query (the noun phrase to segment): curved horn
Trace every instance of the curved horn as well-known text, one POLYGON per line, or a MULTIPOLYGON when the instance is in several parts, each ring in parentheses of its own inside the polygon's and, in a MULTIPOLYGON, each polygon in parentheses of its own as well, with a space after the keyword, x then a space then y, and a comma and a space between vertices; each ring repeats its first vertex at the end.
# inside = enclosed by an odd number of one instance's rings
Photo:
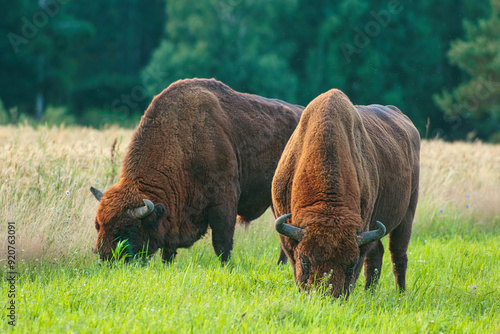
POLYGON ((275 229, 281 234, 288 237, 300 242, 304 236, 304 230, 301 228, 288 224, 284 223, 285 220, 291 216, 291 212, 290 214, 286 214, 276 219, 275 224, 275 229))
POLYGON ((357 234, 356 238, 357 240, 358 246, 364 245, 380 239, 385 235, 386 231, 386 227, 379 221, 377 221, 378 229, 357 234))
POLYGON ((147 199, 143 199, 145 206, 140 207, 138 208, 132 209, 129 211, 129 215, 133 218, 135 218, 140 219, 145 217, 152 213, 154 209, 154 206, 153 202, 147 199))
POLYGON ((103 193, 99 190, 91 186, 90 189, 91 192, 98 201, 100 201, 103 196, 103 193))

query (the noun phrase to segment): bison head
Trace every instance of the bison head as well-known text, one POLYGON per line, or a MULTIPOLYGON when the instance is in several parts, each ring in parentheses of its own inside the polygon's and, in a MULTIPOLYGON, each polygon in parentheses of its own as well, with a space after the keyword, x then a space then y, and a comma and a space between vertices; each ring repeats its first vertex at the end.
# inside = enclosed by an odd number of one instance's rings
POLYGON ((92 187, 90 189, 92 193, 100 203, 95 220, 95 227, 98 233, 97 242, 93 252, 98 252, 101 260, 109 260, 118 257, 124 256, 128 259, 138 254, 147 255, 152 255, 158 248, 162 247, 164 224, 160 224, 161 220, 166 219, 166 212, 164 206, 160 204, 155 204, 147 199, 130 196, 126 189, 116 185, 104 193, 92 187), (125 249, 114 257, 113 254, 116 250, 118 244, 122 244, 125 249))
POLYGON ((356 283, 353 274, 358 265, 360 254, 359 247, 380 239, 385 235, 386 229, 382 223, 377 222, 379 228, 377 230, 356 234, 355 229, 347 228, 332 234, 331 227, 318 224, 310 224, 304 229, 284 223, 292 214, 280 216, 276 221, 274 226, 279 233, 288 238, 282 238, 282 246, 290 260, 293 270, 296 284, 303 290, 307 290, 311 287, 324 284, 324 288, 331 292, 334 297, 344 296, 348 297, 351 284, 356 283))

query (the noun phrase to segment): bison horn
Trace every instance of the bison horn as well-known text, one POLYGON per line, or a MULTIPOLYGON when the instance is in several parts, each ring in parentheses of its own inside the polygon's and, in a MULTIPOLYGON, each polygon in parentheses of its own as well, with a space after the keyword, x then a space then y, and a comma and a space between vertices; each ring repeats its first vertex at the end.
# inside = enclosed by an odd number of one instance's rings
POLYGON ((103 193, 99 190, 91 186, 90 189, 91 192, 98 201, 100 201, 103 196, 103 193))
POLYGON ((154 205, 153 202, 147 199, 143 199, 145 206, 129 210, 129 214, 130 216, 135 219, 140 219, 145 217, 152 213, 154 209, 154 205))
POLYGON ((275 224, 275 229, 281 234, 288 237, 300 242, 303 239, 304 235, 304 230, 301 228, 288 224, 284 223, 285 220, 291 216, 291 212, 290 214, 286 214, 276 219, 275 224))
POLYGON ((378 229, 357 234, 356 238, 357 240, 358 246, 360 246, 376 241, 380 239, 384 236, 386 232, 386 228, 381 222, 377 221, 378 229))

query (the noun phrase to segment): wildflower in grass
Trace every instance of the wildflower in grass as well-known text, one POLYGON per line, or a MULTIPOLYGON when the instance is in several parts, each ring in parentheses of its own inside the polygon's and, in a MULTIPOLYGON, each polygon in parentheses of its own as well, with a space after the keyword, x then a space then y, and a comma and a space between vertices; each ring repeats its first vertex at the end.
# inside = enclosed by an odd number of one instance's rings
POLYGON ((68 195, 70 195, 70 191, 68 189, 66 192, 66 195, 70 196, 68 195))
POLYGON ((82 192, 81 191, 81 187, 79 190, 78 188, 78 193, 82 192))
POLYGON ((443 209, 440 209, 439 212, 442 213, 443 213, 443 209))
POLYGON ((467 203, 466 208, 469 208, 469 205, 467 203))
POLYGON ((468 194, 465 195, 466 198, 470 198, 470 195, 468 194))

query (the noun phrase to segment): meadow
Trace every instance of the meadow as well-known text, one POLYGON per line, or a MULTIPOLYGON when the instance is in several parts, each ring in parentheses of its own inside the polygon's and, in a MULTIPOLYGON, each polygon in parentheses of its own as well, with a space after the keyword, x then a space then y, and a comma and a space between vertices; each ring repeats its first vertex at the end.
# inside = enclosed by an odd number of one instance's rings
POLYGON ((149 263, 121 263, 99 265, 91 249, 95 241, 94 217, 98 204, 89 191, 90 185, 103 190, 118 181, 122 160, 133 131, 119 128, 99 130, 77 127, 56 127, 0 126, 0 275, 1 332, 38 333, 118 333, 227 333, 329 333, 500 333, 500 146, 481 143, 447 143, 437 140, 424 140, 422 144, 420 196, 409 253, 407 293, 396 293, 388 250, 386 252, 379 286, 373 291, 363 291, 363 276, 348 300, 332 299, 314 291, 308 294, 299 292, 294 283, 291 266, 276 266, 279 250, 279 238, 273 227, 273 217, 269 211, 247 228, 237 227, 232 259, 228 265, 221 266, 213 251, 209 234, 189 249, 182 249, 172 265, 164 265, 157 253, 149 263), (9 288, 7 250, 8 222, 15 222, 16 327, 8 325, 9 288))

